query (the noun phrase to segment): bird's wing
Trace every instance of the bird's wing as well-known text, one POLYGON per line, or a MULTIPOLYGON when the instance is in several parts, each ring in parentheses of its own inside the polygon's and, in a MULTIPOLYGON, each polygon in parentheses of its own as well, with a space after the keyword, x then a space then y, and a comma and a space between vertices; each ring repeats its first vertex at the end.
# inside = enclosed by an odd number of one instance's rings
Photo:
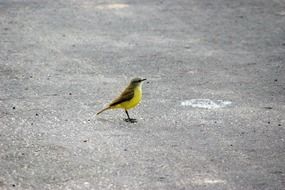
POLYGON ((134 96, 134 89, 129 87, 127 87, 121 94, 119 97, 112 101, 110 105, 108 106, 115 106, 121 103, 131 100, 134 96))

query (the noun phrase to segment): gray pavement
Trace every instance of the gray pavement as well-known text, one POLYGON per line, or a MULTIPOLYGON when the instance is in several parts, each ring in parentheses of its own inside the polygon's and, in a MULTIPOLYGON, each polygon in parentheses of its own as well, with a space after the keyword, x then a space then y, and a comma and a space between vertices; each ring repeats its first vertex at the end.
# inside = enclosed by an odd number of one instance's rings
POLYGON ((0 0, 0 189, 124 189, 137 190, 141 189, 186 190, 229 190, 280 190, 285 189, 285 15, 285 0, 251 0, 120 0, 65 0, 49 1, 27 0, 0 0), (137 76, 146 77, 149 82, 143 85, 144 94, 142 104, 130 112, 131 117, 138 118, 138 123, 132 124, 122 121, 126 116, 122 110, 109 111, 98 116, 94 115, 121 91, 131 78, 137 76))

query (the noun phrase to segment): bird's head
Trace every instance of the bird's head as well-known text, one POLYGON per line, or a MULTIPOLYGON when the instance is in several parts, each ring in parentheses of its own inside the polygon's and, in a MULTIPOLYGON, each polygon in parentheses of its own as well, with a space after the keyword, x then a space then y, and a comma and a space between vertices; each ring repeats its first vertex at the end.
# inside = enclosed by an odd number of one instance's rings
POLYGON ((144 81, 147 79, 137 78, 133 78, 130 83, 131 85, 135 85, 135 86, 139 85, 144 81))

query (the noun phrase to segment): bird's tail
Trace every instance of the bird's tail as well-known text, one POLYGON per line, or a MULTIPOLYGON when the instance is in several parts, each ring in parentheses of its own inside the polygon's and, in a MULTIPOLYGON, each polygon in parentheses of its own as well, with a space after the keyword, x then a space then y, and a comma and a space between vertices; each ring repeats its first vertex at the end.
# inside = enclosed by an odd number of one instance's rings
POLYGON ((98 115, 103 112, 111 108, 110 106, 107 107, 99 111, 96 115, 98 115))

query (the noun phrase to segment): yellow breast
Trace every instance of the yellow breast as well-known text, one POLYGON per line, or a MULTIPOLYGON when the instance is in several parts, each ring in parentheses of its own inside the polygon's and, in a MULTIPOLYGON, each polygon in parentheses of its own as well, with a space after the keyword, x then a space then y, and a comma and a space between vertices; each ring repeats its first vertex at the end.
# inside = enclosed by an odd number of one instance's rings
POLYGON ((122 103, 121 102, 121 107, 127 110, 133 108, 139 104, 142 98, 142 93, 141 84, 139 87, 138 85, 135 89, 134 93, 134 97, 129 101, 122 103))

